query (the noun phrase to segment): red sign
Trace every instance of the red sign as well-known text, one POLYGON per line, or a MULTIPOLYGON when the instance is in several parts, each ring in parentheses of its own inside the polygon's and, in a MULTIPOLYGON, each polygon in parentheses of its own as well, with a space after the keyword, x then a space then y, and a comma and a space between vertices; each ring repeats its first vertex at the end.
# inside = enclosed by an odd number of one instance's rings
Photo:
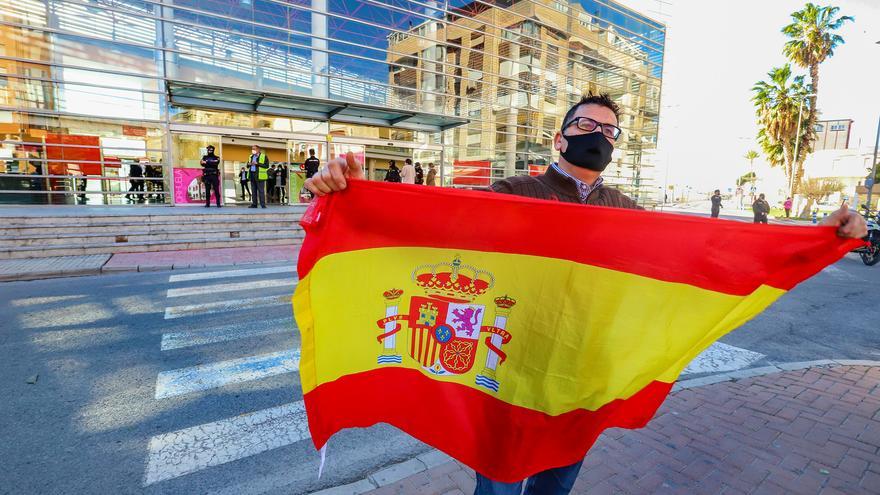
POLYGON ((87 175, 101 175, 101 162, 100 140, 98 136, 63 135, 48 133, 46 137, 46 156, 49 160, 48 172, 53 175, 66 175, 70 173, 79 173, 87 175), (53 146, 53 144, 68 145, 73 146, 53 146))
POLYGON ((142 127, 134 126, 122 125, 122 131, 123 135, 129 136, 146 137, 146 128, 142 127))
POLYGON ((476 186, 489 186, 491 181, 491 161, 463 161, 455 160, 453 164, 453 185, 476 186))
POLYGON ((542 175, 546 172, 548 165, 542 165, 528 164, 528 170, 530 176, 538 176, 542 175))

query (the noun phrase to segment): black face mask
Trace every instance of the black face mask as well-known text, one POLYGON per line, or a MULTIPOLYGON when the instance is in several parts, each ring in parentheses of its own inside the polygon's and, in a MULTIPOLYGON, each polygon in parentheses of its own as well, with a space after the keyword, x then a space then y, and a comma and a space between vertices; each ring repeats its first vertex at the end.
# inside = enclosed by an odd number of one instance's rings
POLYGON ((613 146, 601 132, 592 132, 586 134, 570 136, 563 136, 568 143, 567 150, 561 153, 562 157, 571 164, 575 166, 599 172, 603 172, 612 159, 613 146))

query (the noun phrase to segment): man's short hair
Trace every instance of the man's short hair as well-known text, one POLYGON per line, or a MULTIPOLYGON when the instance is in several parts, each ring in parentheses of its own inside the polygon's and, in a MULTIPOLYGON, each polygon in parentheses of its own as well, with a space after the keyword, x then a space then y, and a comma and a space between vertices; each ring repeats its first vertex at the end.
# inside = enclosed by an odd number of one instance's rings
POLYGON ((590 92, 580 98, 581 99, 568 110, 562 122, 562 128, 563 130, 572 119, 574 114, 581 105, 593 104, 606 107, 614 113, 617 120, 619 121, 620 108, 607 93, 594 94, 590 92))
POLYGON ((309 153, 312 155, 316 154, 315 153, 315 150, 313 149, 309 149, 309 153))
POLYGON ((412 160, 410 158, 406 158, 405 161, 406 164, 412 164, 412 160))

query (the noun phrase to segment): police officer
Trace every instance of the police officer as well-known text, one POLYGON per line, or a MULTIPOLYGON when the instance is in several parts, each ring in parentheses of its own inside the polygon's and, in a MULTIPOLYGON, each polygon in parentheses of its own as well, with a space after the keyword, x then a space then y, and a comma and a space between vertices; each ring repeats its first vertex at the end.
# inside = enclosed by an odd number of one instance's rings
POLYGON ((266 196, 265 187, 268 176, 269 161, 267 156, 257 144, 252 147, 252 153, 248 162, 252 189, 251 197, 253 202, 248 208, 257 208, 258 197, 261 208, 266 208, 266 196))
POLYGON ((221 196, 219 188, 219 169, 220 157, 216 156, 214 146, 210 145, 206 148, 207 154, 202 157, 200 163, 203 168, 203 173, 202 177, 205 188, 206 202, 205 207, 210 207, 211 190, 213 189, 216 200, 216 207, 221 208, 221 196))

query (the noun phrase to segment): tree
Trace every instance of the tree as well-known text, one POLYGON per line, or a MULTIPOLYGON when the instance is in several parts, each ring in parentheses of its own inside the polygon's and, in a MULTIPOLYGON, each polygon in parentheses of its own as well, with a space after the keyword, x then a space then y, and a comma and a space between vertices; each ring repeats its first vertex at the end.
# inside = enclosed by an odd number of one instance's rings
MULTIPOLYGON (((794 156, 795 143, 799 133, 801 139, 810 129, 803 119, 798 130, 798 115, 801 103, 808 93, 803 76, 792 77, 791 64, 786 64, 781 67, 774 68, 768 73, 769 81, 759 81, 752 88, 754 95, 752 100, 755 104, 759 127, 758 142, 771 166, 782 166, 786 177, 795 187, 799 184, 803 173, 803 159, 806 155, 807 145, 798 145, 798 157, 794 156)), ((809 102, 805 102, 805 107, 809 107, 809 102)))
POLYGON ((819 85, 819 65, 834 54, 834 49, 845 42, 844 38, 835 33, 845 22, 855 20, 849 16, 836 17, 840 7, 826 6, 822 7, 808 2, 803 9, 791 14, 792 23, 784 27, 781 32, 791 39, 784 44, 783 53, 794 64, 809 71, 810 79, 810 92, 814 95, 810 97, 809 112, 805 114, 809 132, 804 136, 802 145, 810 150, 815 137, 814 127, 818 119, 816 101, 819 85))
POLYGON ((799 190, 807 199, 807 203, 800 216, 805 218, 809 216, 811 210, 814 204, 827 198, 830 194, 838 193, 844 190, 844 185, 837 178, 808 178, 800 182, 799 190))
POLYGON ((756 151, 752 150, 748 150, 744 156, 745 159, 749 160, 750 164, 750 171, 753 170, 753 163, 754 159, 758 158, 760 156, 759 155, 756 151))
POLYGON ((756 179, 756 174, 753 172, 748 172, 737 179, 736 184, 739 187, 749 183, 754 183, 756 179))

